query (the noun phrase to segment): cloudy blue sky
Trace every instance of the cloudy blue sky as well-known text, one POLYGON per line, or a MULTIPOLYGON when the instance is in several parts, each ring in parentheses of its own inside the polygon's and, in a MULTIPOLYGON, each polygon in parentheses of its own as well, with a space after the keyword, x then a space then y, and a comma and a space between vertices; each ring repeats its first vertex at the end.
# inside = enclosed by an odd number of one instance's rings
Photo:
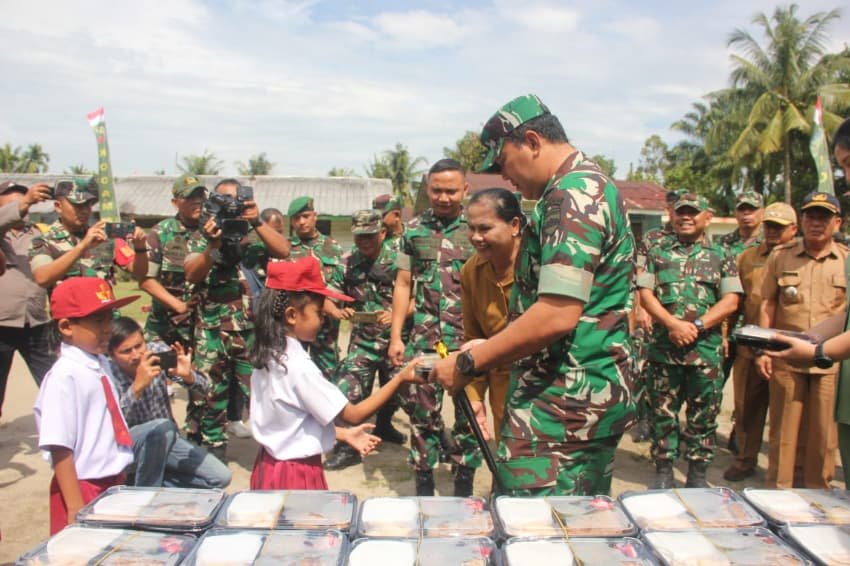
MULTIPOLYGON (((50 155, 52 173, 80 162, 93 169, 97 148, 84 115, 102 105, 105 109, 114 171, 118 175, 175 172, 175 156, 210 150, 226 162, 225 172, 236 173, 234 162, 264 150, 280 175, 323 175, 333 166, 352 168, 360 174, 372 156, 400 141, 431 162, 468 129, 477 129, 502 103, 519 94, 536 92, 562 120, 573 142, 584 151, 615 157, 620 177, 637 158, 643 141, 655 132, 671 142, 678 138, 668 127, 705 93, 726 86, 730 67, 726 40, 736 26, 756 31, 750 22, 756 12, 772 13, 776 3, 759 0, 684 2, 598 0, 594 2, 479 0, 445 2, 300 0, 214 1, 0 0, 0 34, 5 39, 0 54, 0 143, 41 143, 50 155)), ((850 7, 846 0, 807 0, 799 13, 804 17, 816 11, 843 8, 845 17, 832 27, 831 50, 850 43, 850 7)))

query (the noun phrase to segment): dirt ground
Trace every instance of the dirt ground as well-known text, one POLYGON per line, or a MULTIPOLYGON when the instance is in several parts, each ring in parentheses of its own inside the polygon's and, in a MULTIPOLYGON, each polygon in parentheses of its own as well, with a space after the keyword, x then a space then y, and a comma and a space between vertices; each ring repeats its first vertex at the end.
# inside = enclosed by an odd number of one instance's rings
MULTIPOLYGON (((0 424, 0 510, 0 534, 0 564, 7 564, 48 537, 48 487, 52 472, 37 450, 37 432, 31 410, 38 390, 25 365, 18 357, 13 365, 0 424)), ((363 465, 326 474, 331 489, 352 491, 360 499, 376 496, 414 494, 413 474, 406 462, 407 449, 397 445, 385 444, 365 459, 363 465)), ((617 451, 612 492, 614 496, 629 490, 644 490, 652 480, 654 468, 649 458, 649 442, 635 444, 627 433, 617 451)), ((228 492, 247 489, 257 446, 253 439, 233 439, 228 450, 228 464, 234 475, 228 492)), ((731 381, 727 384, 719 426, 719 445, 725 448, 730 427, 731 401, 731 381)), ((709 482, 715 485, 727 485, 721 474, 731 461, 731 454, 724 448, 719 448, 715 462, 709 470, 709 482)), ((452 495, 453 486, 448 465, 441 465, 435 474, 438 494, 452 495)), ((766 443, 759 459, 759 470, 752 478, 730 486, 736 489, 763 484, 766 465, 766 443)), ((492 478, 485 466, 475 476, 475 495, 487 496, 492 478)), ((185 409, 185 396, 178 395, 174 407, 175 417, 182 419, 185 409)), ((409 431, 409 425, 403 413, 398 411, 395 423, 400 430, 409 431)), ((677 481, 683 482, 687 464, 679 461, 676 473, 677 481)), ((444 408, 444 415, 448 424, 453 421, 450 399, 444 408)), ((835 477, 841 477, 839 468, 835 477)))

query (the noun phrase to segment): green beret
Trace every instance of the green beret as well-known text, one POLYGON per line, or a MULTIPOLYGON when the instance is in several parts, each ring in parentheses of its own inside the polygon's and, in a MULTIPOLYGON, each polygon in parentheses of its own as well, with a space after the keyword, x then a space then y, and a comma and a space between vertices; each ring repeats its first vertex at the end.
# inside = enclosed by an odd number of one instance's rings
POLYGON ((287 213, 287 215, 291 217, 307 211, 315 211, 313 197, 301 196, 293 200, 290 204, 287 213))

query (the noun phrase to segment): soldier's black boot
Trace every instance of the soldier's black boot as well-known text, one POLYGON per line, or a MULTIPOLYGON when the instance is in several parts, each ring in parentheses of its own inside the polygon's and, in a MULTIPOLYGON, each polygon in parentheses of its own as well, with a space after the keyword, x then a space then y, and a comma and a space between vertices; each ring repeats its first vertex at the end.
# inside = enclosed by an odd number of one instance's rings
POLYGON ((449 433, 443 428, 440 432, 439 440, 440 444, 438 449, 439 453, 439 459, 441 463, 447 463, 451 462, 451 455, 453 451, 454 442, 449 433))
POLYGON ((647 418, 642 417, 638 420, 631 433, 632 439, 635 442, 641 442, 649 440, 651 435, 650 423, 647 418))
POLYGON ((325 460, 324 468, 328 470, 340 470, 360 463, 362 459, 355 449, 345 443, 337 443, 331 455, 325 460))
POLYGON ((416 496, 434 496, 435 484, 434 484, 433 470, 429 470, 425 471, 416 471, 416 496))
POLYGON ((459 497, 467 497, 472 496, 475 471, 475 468, 468 467, 463 465, 458 465, 454 481, 454 496, 459 497))
POLYGON ((381 438, 383 441, 396 444, 404 444, 407 439, 406 435, 395 429, 392 423, 392 416, 395 411, 395 407, 390 407, 384 406, 378 412, 376 418, 376 425, 373 434, 381 438))
POLYGON ((656 460, 656 473, 654 482, 651 489, 672 489, 674 486, 674 481, 673 462, 670 460, 656 460))
POLYGON ((690 461, 687 476, 685 487, 688 488, 703 488, 708 487, 706 480, 707 463, 702 461, 690 461))

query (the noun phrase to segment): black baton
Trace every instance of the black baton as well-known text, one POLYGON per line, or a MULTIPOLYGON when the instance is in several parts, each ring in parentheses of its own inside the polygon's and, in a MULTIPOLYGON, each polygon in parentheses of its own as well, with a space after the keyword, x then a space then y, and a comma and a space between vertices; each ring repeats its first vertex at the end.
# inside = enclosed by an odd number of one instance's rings
POLYGON ((459 404, 461 409, 468 421, 471 429, 479 445, 488 468, 491 472, 495 484, 499 493, 505 493, 504 487, 501 480, 494 457, 477 421, 476 417, 464 388, 455 395, 454 399, 459 404))

